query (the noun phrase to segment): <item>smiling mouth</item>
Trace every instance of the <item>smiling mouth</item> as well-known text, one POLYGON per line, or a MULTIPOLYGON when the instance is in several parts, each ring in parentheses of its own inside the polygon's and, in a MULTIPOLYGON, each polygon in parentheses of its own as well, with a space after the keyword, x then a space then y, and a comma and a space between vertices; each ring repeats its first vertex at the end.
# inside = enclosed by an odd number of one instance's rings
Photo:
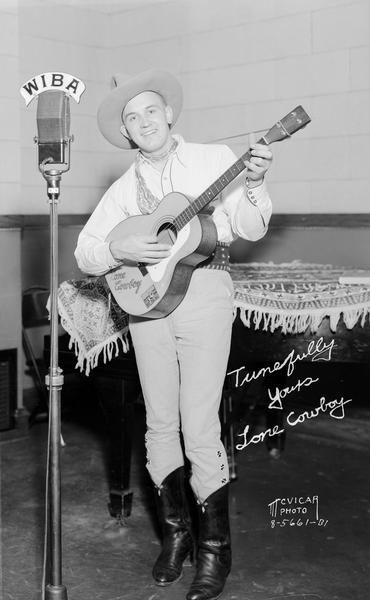
POLYGON ((145 132, 141 135, 145 136, 148 136, 153 134, 156 133, 156 130, 151 130, 147 132, 145 132))

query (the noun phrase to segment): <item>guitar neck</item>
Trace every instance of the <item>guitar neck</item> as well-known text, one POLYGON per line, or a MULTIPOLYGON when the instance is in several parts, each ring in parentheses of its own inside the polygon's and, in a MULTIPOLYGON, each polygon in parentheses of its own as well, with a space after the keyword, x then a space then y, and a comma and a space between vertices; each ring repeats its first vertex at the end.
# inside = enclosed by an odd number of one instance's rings
MULTIPOLYGON (((188 222, 214 199, 229 184, 246 168, 245 161, 249 161, 251 157, 250 149, 244 154, 212 184, 195 200, 175 218, 173 223, 177 230, 183 228, 188 222)), ((300 105, 299 105, 274 125, 257 143, 266 145, 286 139, 307 125, 311 120, 309 116, 300 105)))
MULTIPOLYGON (((214 182, 197 198, 189 204, 189 206, 185 209, 174 219, 173 223, 177 231, 181 229, 196 215, 211 202, 246 168, 245 161, 249 161, 251 157, 251 151, 250 149, 245 153, 234 163, 214 182)), ((266 140, 262 137, 257 143, 266 145, 266 140)))

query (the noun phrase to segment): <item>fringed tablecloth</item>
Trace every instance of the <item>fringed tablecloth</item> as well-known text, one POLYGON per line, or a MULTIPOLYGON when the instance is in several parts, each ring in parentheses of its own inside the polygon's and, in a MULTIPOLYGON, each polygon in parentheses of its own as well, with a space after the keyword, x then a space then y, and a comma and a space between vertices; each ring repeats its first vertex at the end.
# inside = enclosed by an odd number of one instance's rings
MULTIPOLYGON (((298 261, 288 263, 278 264, 268 263, 249 263, 232 265, 231 273, 234 283, 234 311, 236 315, 239 309, 241 320, 248 328, 253 324, 255 328, 273 332, 279 328, 286 334, 302 333, 308 328, 313 332, 317 331, 323 319, 329 316, 331 329, 334 333, 341 316, 347 328, 351 328, 358 322, 363 326, 370 311, 370 285, 340 285, 338 279, 347 269, 318 264, 305 264, 298 261)), ((58 306, 62 325, 69 334, 77 356, 77 367, 89 374, 90 370, 96 366, 101 353, 105 362, 118 354, 121 347, 126 352, 128 348, 128 316, 119 307, 110 293, 104 277, 95 277, 81 280, 71 280, 63 282, 60 286, 58 294, 58 306)))
POLYGON ((364 325, 366 317, 370 312, 370 285, 340 285, 338 279, 347 269, 319 264, 305 264, 298 261, 289 263, 276 264, 270 263, 253 263, 233 265, 232 270, 235 291, 234 308, 239 308, 242 321, 249 327, 253 323, 256 329, 261 329, 272 332, 281 327, 281 333, 302 333, 308 328, 313 332, 317 331, 323 319, 329 317, 331 329, 334 333, 341 315, 347 328, 351 328, 360 320, 361 325, 364 325))

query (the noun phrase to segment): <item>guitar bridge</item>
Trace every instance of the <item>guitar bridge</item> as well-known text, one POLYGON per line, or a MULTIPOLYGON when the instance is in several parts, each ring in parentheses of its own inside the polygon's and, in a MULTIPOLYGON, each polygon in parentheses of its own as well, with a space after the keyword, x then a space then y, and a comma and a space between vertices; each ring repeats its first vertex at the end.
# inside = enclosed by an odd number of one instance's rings
POLYGON ((146 263, 138 263, 138 267, 143 276, 147 275, 148 273, 147 266, 146 268, 146 263))

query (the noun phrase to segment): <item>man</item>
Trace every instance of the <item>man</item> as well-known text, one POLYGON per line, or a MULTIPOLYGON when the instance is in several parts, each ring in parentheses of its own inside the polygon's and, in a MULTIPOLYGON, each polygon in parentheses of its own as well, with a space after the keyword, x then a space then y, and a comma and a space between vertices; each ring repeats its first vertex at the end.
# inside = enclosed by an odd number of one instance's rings
MULTIPOLYGON (((190 483, 198 505, 198 531, 196 573, 186 600, 212 600, 221 594, 231 567, 231 553, 228 508, 228 461, 220 436, 218 412, 229 353, 233 312, 233 287, 228 264, 228 246, 238 236, 255 241, 265 234, 271 214, 271 202, 263 179, 273 156, 265 145, 254 145, 250 162, 246 162, 247 177, 231 183, 212 204, 213 217, 219 239, 214 254, 194 270, 185 298, 169 315, 157 320, 130 316, 130 328, 146 407, 147 429, 146 437, 147 467, 156 488, 157 507, 163 534, 163 548, 152 570, 157 585, 169 585, 180 578, 184 560, 193 550, 193 537, 184 491, 184 459, 180 437, 181 430, 186 454, 191 466, 190 483)), ((134 77, 115 76, 116 87, 103 101, 98 112, 98 122, 101 132, 112 144, 125 149, 139 148, 133 164, 108 190, 80 234, 75 255, 81 270, 94 275, 103 274, 122 263, 155 263, 169 256, 169 246, 158 241, 156 237, 136 234, 108 243, 105 239, 117 223, 130 216, 152 212, 168 192, 177 191, 195 199, 237 159, 227 146, 191 144, 171 132, 181 110, 182 92, 180 84, 171 74, 161 71, 149 71, 134 77)))

